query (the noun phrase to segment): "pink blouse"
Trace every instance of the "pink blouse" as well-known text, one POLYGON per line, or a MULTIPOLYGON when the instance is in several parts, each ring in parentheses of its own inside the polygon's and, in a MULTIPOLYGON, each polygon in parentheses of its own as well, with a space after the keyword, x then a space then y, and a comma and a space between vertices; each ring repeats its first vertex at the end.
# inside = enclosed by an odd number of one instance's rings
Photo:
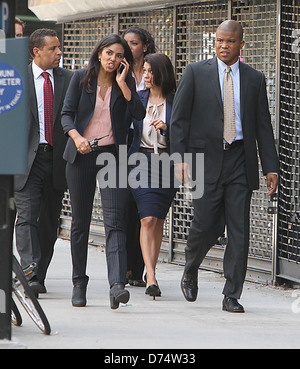
POLYGON ((85 131, 83 136, 89 140, 96 138, 108 135, 109 136, 102 139, 98 142, 98 146, 110 145, 115 143, 113 134, 111 117, 110 110, 110 103, 112 87, 108 87, 104 100, 102 98, 100 94, 101 87, 97 85, 97 89, 96 102, 94 112, 92 117, 85 131))

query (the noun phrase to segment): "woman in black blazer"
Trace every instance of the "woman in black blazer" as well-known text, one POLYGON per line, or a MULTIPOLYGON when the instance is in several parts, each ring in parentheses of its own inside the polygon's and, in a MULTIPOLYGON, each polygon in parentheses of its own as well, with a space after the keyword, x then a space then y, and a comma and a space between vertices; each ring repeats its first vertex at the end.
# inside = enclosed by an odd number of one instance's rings
MULTIPOLYGON (((64 131, 69 137, 64 154, 64 158, 67 162, 66 173, 71 200, 72 212, 71 245, 73 268, 73 291, 72 302, 73 306, 86 306, 86 291, 88 280, 86 273, 88 242, 89 232, 97 174, 105 166, 96 164, 97 157, 109 154, 115 156, 117 177, 119 172, 118 165, 118 154, 120 145, 126 145, 126 136, 130 122, 127 118, 127 109, 136 119, 143 119, 145 110, 136 92, 134 79, 129 71, 132 64, 132 53, 125 40, 117 35, 110 35, 102 39, 93 51, 87 69, 75 72, 66 96, 62 113, 62 124, 64 131), (90 140, 104 136, 93 150, 90 144, 90 140)), ((127 195, 127 189, 111 185, 104 188, 100 185, 100 189, 106 238, 106 252, 111 308, 116 309, 120 303, 127 303, 129 299, 129 292, 124 289, 126 274, 126 235, 124 221, 124 211, 127 195)))

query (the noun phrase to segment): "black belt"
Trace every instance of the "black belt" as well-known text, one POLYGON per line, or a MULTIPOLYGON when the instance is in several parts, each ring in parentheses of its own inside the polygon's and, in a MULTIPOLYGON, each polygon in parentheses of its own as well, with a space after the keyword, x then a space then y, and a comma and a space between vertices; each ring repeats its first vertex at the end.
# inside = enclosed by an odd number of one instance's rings
MULTIPOLYGON (((139 152, 147 152, 154 153, 154 149, 152 148, 148 148, 140 147, 139 150, 139 152)), ((158 148, 158 152, 159 154, 167 152, 167 149, 158 148)))
POLYGON ((223 144, 223 150, 226 151, 230 150, 236 147, 243 145, 243 140, 238 140, 234 141, 232 144, 226 143, 228 142, 224 143, 223 144))
POLYGON ((39 144, 39 148, 38 146, 39 150, 40 150, 44 152, 48 152, 53 151, 53 146, 52 146, 49 144, 39 144))
POLYGON ((100 152, 104 152, 115 153, 117 152, 116 148, 117 147, 113 144, 110 145, 98 146, 92 151, 100 152))

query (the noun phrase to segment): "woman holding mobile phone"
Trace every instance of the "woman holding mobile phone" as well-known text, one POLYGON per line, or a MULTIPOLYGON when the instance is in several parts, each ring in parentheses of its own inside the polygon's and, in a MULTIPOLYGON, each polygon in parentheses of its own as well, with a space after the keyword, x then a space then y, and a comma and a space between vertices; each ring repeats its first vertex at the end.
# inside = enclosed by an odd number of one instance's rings
MULTIPOLYGON (((102 167, 96 164, 97 157, 103 153, 111 153, 116 159, 116 176, 119 172, 118 163, 118 155, 119 145, 126 145, 126 136, 130 122, 126 120, 127 110, 138 119, 143 119, 145 110, 136 92, 134 80, 130 72, 133 60, 131 51, 125 40, 117 35, 111 35, 103 38, 95 48, 91 55, 87 69, 75 72, 67 92, 62 113, 62 124, 64 131, 69 137, 63 157, 67 161, 66 174, 70 194, 72 210, 71 243, 71 248, 73 268, 73 291, 72 302, 73 306, 86 306, 86 291, 89 278, 86 274, 88 240, 97 174, 102 167), (105 137, 98 141, 98 145, 93 152, 89 141, 97 137, 105 137), (124 70, 118 70, 121 64, 124 70)), ((124 288, 125 284, 127 264, 126 255, 126 232, 124 222, 124 213, 128 190, 114 186, 102 187, 100 182, 100 189, 106 238, 106 253, 111 309, 119 308, 119 303, 127 303, 129 299, 129 292, 124 288)))

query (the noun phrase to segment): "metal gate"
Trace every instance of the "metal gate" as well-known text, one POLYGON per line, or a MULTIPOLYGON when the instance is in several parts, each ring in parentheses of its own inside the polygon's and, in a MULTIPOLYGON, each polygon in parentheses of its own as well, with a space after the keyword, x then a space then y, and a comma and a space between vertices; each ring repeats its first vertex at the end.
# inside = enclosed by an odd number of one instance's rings
POLYGON ((293 281, 300 282, 300 125, 299 108, 300 84, 299 80, 300 70, 300 5, 298 0, 282 0, 281 5, 281 51, 280 56, 281 60, 280 65, 280 124, 279 149, 281 173, 280 178, 280 189, 278 203, 278 240, 276 274, 279 277, 293 281))
MULTIPOLYGON (((216 27, 224 20, 231 17, 241 22, 244 28, 246 44, 241 56, 244 61, 264 73, 266 77, 270 109, 275 136, 278 139, 278 120, 279 114, 278 93, 279 89, 277 66, 278 34, 277 30, 278 8, 278 0, 213 0, 144 11, 123 13, 79 21, 75 21, 64 24, 64 62, 66 67, 73 69, 85 67, 91 51, 100 37, 110 33, 120 33, 131 25, 138 25, 148 29, 154 37, 159 51, 164 52, 170 57, 174 65, 178 80, 188 63, 214 57, 214 39, 216 27)), ((279 197, 279 229, 278 234, 279 246, 285 242, 286 246, 278 248, 279 261, 288 259, 289 265, 295 265, 299 272, 299 246, 297 237, 298 231, 298 217, 293 224, 286 214, 287 202, 292 206, 296 206, 294 193, 298 190, 295 172, 292 185, 290 177, 294 171, 298 173, 299 163, 294 161, 294 167, 290 162, 294 152, 290 142, 297 141, 297 124, 299 117, 293 120, 290 110, 298 108, 296 99, 299 88, 299 54, 291 54, 288 42, 292 43, 290 32, 290 39, 285 41, 288 55, 285 70, 286 76, 286 89, 281 88, 282 102, 280 106, 280 129, 284 129, 285 123, 289 138, 280 136, 281 163, 285 166, 287 180, 279 197), (295 92, 291 97, 291 78, 293 78, 295 92), (288 124, 283 122, 288 119, 293 121, 288 124), (296 233, 292 238, 292 232, 296 233)), ((265 179, 261 172, 261 189, 254 193, 251 205, 250 227, 250 246, 247 279, 267 283, 273 282, 276 272, 273 262, 277 223, 276 214, 272 210, 273 205, 267 197, 265 179)), ((161 251, 161 260, 183 264, 185 263, 184 250, 189 229, 193 216, 193 209, 189 200, 185 197, 184 190, 180 189, 175 198, 164 226, 164 236, 161 251)), ((95 199, 90 238, 91 242, 104 245, 104 231, 102 218, 101 201, 97 190, 95 199)), ((201 267, 222 273, 223 267, 222 263, 225 243, 221 242, 212 248, 201 267)), ((290 5, 286 11, 287 31, 300 28, 291 23, 299 13, 299 6, 291 0, 284 0, 290 5)), ((66 193, 62 214, 62 231, 69 233, 71 210, 68 192, 66 193)), ((296 210, 293 217, 300 215, 296 210)), ((280 261, 278 271, 283 265, 280 261)), ((282 45, 284 42, 284 37, 282 32, 282 45)), ((282 70, 281 79, 285 78, 282 70)))

